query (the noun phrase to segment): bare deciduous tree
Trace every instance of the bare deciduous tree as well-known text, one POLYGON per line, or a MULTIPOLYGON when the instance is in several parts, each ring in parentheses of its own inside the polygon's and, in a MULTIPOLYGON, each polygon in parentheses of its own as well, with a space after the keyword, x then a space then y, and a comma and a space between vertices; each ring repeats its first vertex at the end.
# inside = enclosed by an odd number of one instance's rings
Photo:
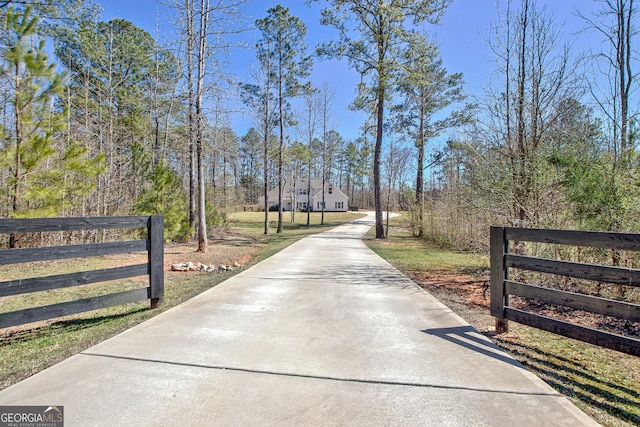
POLYGON ((634 83, 637 73, 635 69, 636 61, 633 54, 635 37, 638 33, 635 21, 637 7, 633 0, 599 0, 602 6, 600 10, 589 16, 579 13, 580 17, 585 20, 588 26, 602 36, 608 49, 604 51, 591 53, 593 71, 588 81, 592 96, 612 125, 612 146, 616 161, 626 161, 631 147, 629 125, 636 117, 638 111, 631 111, 629 105, 635 87, 634 83))
POLYGON ((520 9, 514 12, 509 1, 505 13, 494 30, 494 36, 489 43, 495 55, 500 80, 487 95, 485 109, 488 113, 478 130, 478 137, 493 154, 492 161, 504 166, 495 168, 503 174, 500 179, 507 181, 505 198, 508 202, 508 219, 512 224, 520 226, 537 224, 541 206, 544 202, 542 195, 546 182, 541 171, 542 152, 547 142, 546 136, 550 128, 558 119, 558 111, 555 107, 564 99, 579 97, 580 90, 575 77, 576 63, 571 60, 568 46, 560 44, 556 36, 560 30, 555 24, 553 17, 545 8, 540 9, 530 0, 522 0, 520 9))

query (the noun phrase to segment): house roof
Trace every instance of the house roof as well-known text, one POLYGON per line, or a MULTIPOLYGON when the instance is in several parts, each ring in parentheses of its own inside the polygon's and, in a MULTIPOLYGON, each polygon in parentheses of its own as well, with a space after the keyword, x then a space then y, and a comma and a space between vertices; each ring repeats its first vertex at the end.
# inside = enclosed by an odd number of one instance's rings
MULTIPOLYGON (((283 188, 283 199, 289 199, 288 195, 290 194, 293 189, 298 190, 308 188, 309 182, 305 180, 298 180, 295 185, 285 181, 283 188)), ((311 179, 311 196, 322 192, 322 179, 311 179)), ((336 186, 329 182, 325 182, 325 191, 326 193, 331 186, 333 192, 338 196, 342 196, 347 200, 350 198, 336 186)), ((268 200, 276 200, 278 196, 278 188, 277 186, 268 191, 268 200)), ((258 199, 262 204, 264 201, 264 196, 262 196, 258 199)))

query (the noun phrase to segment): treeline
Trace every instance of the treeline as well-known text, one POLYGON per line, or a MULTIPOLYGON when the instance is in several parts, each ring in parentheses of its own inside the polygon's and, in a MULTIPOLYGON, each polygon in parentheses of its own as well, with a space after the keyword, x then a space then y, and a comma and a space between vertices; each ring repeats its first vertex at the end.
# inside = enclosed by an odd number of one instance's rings
MULTIPOLYGON (((597 12, 580 16, 588 35, 599 42, 597 51, 576 53, 571 46, 571 34, 564 35, 559 19, 532 0, 507 1, 501 6, 487 41, 494 53, 496 67, 486 93, 470 98, 463 90, 463 76, 445 69, 435 42, 427 35, 446 13, 447 0, 406 0, 390 2, 324 1, 319 21, 338 35, 315 46, 307 46, 307 24, 280 4, 270 8, 257 20, 246 22, 242 1, 175 0, 164 6, 172 9, 176 38, 165 41, 123 19, 101 22, 98 4, 83 0, 64 0, 57 2, 0 2, 1 122, 0 188, 2 217, 118 215, 164 213, 168 239, 198 238, 199 250, 206 250, 208 229, 224 222, 224 213, 238 205, 256 205, 267 189, 314 178, 337 185, 350 197, 350 205, 376 209, 376 237, 385 237, 381 211, 399 209, 411 211, 416 236, 430 234, 464 247, 485 248, 489 224, 522 226, 637 231, 640 206, 636 138, 637 108, 636 7, 631 0, 601 1, 597 12), (309 79, 315 60, 342 58, 361 76, 352 107, 365 113, 361 137, 346 141, 336 127, 332 88, 309 79), (249 30, 256 34, 254 70, 248 79, 231 75, 224 60, 239 44, 237 35, 249 30), (252 128, 239 136, 229 124, 234 102, 250 117, 252 128), (435 146, 444 135, 449 142, 435 146)), ((278 230, 282 228, 281 200, 278 230)))
MULTIPOLYGON (((585 29, 578 35, 567 34, 560 22, 563 17, 554 17, 548 9, 531 0, 508 2, 492 28, 489 43, 494 53, 496 66, 495 77, 485 94, 478 98, 474 121, 454 134, 448 143, 427 202, 433 216, 429 225, 432 233, 461 247, 488 248, 488 225, 635 232, 640 231, 640 185, 637 124, 638 114, 637 80, 638 64, 635 54, 637 35, 637 6, 631 1, 601 1, 592 14, 577 13, 585 29), (590 52, 575 51, 573 37, 590 37, 595 42, 590 52)), ((620 254, 612 254, 613 262, 620 263, 620 254)))
MULTIPOLYGON (((241 24, 240 2, 181 1, 173 4, 180 41, 166 45, 125 19, 101 22, 99 5, 83 0, 67 0, 59 2, 3 2, 0 8, 1 30, 1 100, 2 110, 0 174, 0 217, 93 216, 164 213, 168 239, 187 239, 200 233, 206 249, 206 229, 224 223, 224 213, 236 205, 256 205, 264 187, 270 188, 278 184, 278 135, 270 127, 265 150, 264 134, 255 127, 243 135, 236 134, 229 124, 230 109, 220 93, 239 92, 240 84, 217 63, 221 51, 232 45, 224 39, 252 24, 241 24)), ((322 130, 319 134, 320 92, 309 87, 305 92, 309 99, 305 111, 296 112, 287 104, 282 116, 295 139, 282 148, 283 172, 289 180, 294 176, 332 180, 353 198, 365 201, 371 149, 364 139, 347 141, 329 124, 332 92, 325 86, 322 130), (326 158, 324 168, 317 159, 326 158)))

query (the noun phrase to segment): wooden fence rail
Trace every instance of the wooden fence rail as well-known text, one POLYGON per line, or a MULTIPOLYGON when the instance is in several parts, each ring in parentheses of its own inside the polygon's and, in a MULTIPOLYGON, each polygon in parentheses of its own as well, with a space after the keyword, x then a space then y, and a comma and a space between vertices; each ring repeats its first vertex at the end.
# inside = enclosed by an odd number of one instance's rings
POLYGON ((15 264, 37 261, 55 260, 147 251, 148 262, 141 264, 42 277, 6 281, 0 282, 0 297, 4 297, 28 293, 97 283, 145 275, 149 275, 149 287, 141 288, 72 301, 9 312, 0 313, 0 328, 4 328, 33 322, 105 308, 110 306, 150 299, 151 308, 157 307, 164 294, 164 224, 163 215, 151 216, 59 218, 17 219, 0 219, 0 234, 9 234, 80 230, 126 229, 147 228, 147 238, 143 240, 124 241, 31 248, 10 249, 0 250, 0 265, 15 264))
POLYGON ((640 356, 640 340, 551 318, 509 306, 509 297, 512 295, 539 300, 547 304, 563 306, 640 323, 640 305, 512 281, 509 277, 509 269, 514 268, 609 283, 640 287, 640 270, 617 267, 579 263, 532 257, 510 253, 509 241, 532 242, 624 250, 640 251, 640 234, 591 232, 500 227, 491 227, 490 232, 491 298, 490 303, 491 315, 496 318, 496 332, 507 332, 509 320, 626 353, 640 356))

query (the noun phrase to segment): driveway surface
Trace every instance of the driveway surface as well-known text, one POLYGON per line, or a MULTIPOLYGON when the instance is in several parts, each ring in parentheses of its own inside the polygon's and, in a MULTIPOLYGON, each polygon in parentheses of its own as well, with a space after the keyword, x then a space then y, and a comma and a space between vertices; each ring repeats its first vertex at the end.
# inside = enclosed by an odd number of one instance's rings
POLYGON ((373 223, 370 217, 304 239, 272 257, 192 299, 13 386, 0 392, 0 405, 64 405, 65 426, 267 426, 271 425, 310 426, 338 425, 353 426, 584 426, 597 424, 569 402, 482 336, 446 307, 367 248, 360 239, 373 223))

